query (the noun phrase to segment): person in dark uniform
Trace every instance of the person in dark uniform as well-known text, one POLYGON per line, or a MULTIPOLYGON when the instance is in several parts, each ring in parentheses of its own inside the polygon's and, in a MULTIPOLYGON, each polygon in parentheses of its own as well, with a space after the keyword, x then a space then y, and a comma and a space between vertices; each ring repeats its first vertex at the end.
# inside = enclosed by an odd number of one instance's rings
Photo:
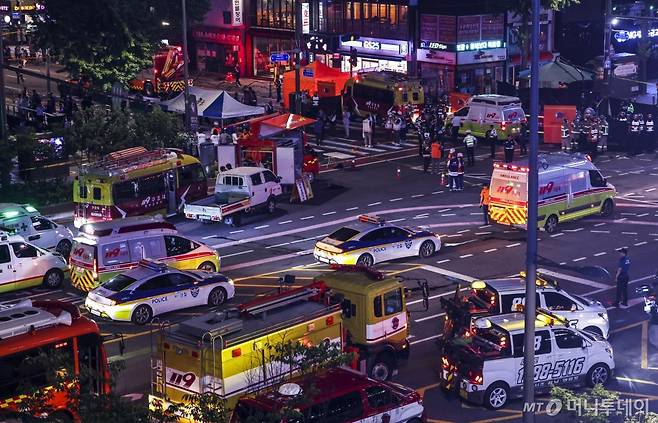
POLYGON ((492 159, 495 158, 496 154, 496 146, 498 135, 494 125, 491 125, 489 129, 485 132, 485 137, 489 143, 490 147, 490 156, 492 159))
POLYGON ((628 307, 627 300, 628 302, 628 296, 627 287, 629 280, 630 259, 628 256, 628 251, 625 247, 618 250, 620 257, 616 274, 617 289, 615 306, 619 308, 620 304, 624 307, 628 307))
POLYGON ((645 151, 650 153, 654 152, 655 148, 655 123, 653 117, 651 113, 649 113, 644 123, 644 145, 645 151))
POLYGON ((504 144, 504 150, 505 162, 510 164, 513 160, 514 152, 514 140, 511 134, 510 134, 504 144))

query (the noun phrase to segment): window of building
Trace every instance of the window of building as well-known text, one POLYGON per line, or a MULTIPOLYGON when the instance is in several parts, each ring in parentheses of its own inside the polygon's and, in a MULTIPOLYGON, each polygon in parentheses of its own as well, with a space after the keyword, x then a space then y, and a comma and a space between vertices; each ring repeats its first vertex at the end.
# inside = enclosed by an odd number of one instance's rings
POLYGON ((290 29, 294 30, 294 0, 257 0, 256 5, 256 26, 264 27, 290 29))

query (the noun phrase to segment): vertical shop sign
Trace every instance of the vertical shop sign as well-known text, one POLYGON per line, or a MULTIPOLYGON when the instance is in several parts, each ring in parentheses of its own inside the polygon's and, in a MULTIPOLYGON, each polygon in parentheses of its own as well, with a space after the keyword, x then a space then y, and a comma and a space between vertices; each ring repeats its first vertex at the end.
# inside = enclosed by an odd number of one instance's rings
POLYGON ((310 33, 310 4, 308 3, 303 3, 301 4, 302 10, 302 31, 305 35, 306 34, 310 33))
POLYGON ((235 26, 241 26, 243 23, 243 6, 242 1, 244 0, 232 0, 233 21, 232 25, 235 26))

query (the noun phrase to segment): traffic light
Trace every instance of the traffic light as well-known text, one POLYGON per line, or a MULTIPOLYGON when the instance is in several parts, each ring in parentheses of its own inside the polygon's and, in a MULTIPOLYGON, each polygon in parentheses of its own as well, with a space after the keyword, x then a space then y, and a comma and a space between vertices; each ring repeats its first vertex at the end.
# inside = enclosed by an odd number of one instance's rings
POLYGON ((351 66, 357 66, 357 51, 354 47, 350 47, 350 55, 349 62, 351 66))

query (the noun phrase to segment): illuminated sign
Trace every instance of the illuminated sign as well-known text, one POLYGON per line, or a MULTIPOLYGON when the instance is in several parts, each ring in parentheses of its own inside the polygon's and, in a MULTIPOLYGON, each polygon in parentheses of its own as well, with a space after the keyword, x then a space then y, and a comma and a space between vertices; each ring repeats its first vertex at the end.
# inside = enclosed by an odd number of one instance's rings
POLYGON ((305 35, 306 34, 310 33, 310 4, 308 3, 302 3, 301 5, 302 21, 302 31, 305 35))
POLYGON ((421 41, 420 46, 420 47, 424 49, 437 50, 448 50, 448 46, 449 45, 438 42, 430 41, 421 41))
MULTIPOLYGON (((642 38, 642 34, 641 30, 635 30, 629 31, 623 30, 615 31, 614 37, 616 41, 622 43, 628 41, 626 40, 631 40, 638 39, 642 38)), ((653 28, 648 31, 648 38, 653 38, 658 36, 658 28, 653 28)))
POLYGON ((363 42, 363 48, 367 49, 376 50, 380 50, 381 48, 381 43, 377 41, 366 40, 364 41, 363 42))
POLYGON ((473 51, 488 49, 500 48, 504 47, 504 42, 500 40, 495 40, 493 41, 480 41, 465 43, 461 43, 456 45, 456 49, 458 52, 473 51))
POLYGON ((33 4, 27 4, 21 5, 17 4, 12 7, 14 8, 12 8, 14 12, 33 12, 44 11, 45 9, 45 5, 40 3, 35 3, 33 4))
POLYGON ((235 26, 241 26, 243 23, 243 13, 242 0, 232 0, 233 21, 232 25, 235 26))

